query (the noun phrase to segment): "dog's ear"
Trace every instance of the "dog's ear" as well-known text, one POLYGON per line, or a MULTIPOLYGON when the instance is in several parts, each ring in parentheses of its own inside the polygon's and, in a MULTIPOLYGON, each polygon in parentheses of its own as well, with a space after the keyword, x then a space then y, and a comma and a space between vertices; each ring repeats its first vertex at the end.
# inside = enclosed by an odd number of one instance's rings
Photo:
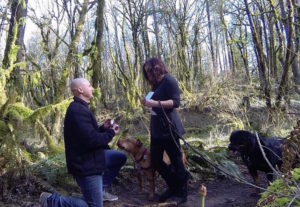
POLYGON ((141 141, 139 140, 141 139, 137 139, 137 146, 140 147, 143 145, 141 141))

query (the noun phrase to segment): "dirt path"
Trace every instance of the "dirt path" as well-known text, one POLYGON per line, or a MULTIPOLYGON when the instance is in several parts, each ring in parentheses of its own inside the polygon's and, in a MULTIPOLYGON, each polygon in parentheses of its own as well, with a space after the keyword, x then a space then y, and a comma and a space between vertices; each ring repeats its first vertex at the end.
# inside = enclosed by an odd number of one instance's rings
MULTIPOLYGON (((188 198, 187 202, 181 205, 183 207, 201 207, 199 192, 199 189, 202 184, 207 187, 207 196, 205 202, 205 207, 255 207, 259 197, 250 196, 256 190, 248 185, 243 184, 227 179, 216 178, 218 179, 203 181, 189 181, 188 192, 188 198)), ((103 207, 126 207, 127 204, 138 206, 142 206, 152 204, 158 204, 158 196, 166 187, 163 181, 160 177, 157 177, 156 182, 156 192, 154 201, 150 201, 147 199, 148 191, 148 186, 146 182, 143 192, 138 188, 137 179, 133 174, 132 170, 121 170, 121 179, 118 179, 111 189, 112 193, 117 194, 120 200, 113 202, 105 202, 103 207)), ((40 190, 36 188, 30 193, 26 193, 26 189, 20 190, 24 192, 13 195, 9 204, 4 204, 0 199, 0 206, 11 207, 38 207, 40 206, 38 202, 40 190)), ((241 166, 241 170, 248 181, 252 181, 244 166, 241 166)), ((266 186, 266 182, 263 175, 260 175, 263 181, 263 186, 266 186)), ((22 186, 21 182, 18 186, 22 186)), ((173 201, 171 199, 167 201, 173 201)))
MULTIPOLYGON (((207 181, 190 181, 188 189, 188 201, 180 206, 185 207, 200 207, 201 203, 199 193, 199 189, 202 184, 207 187, 207 196, 205 202, 205 207, 255 207, 259 197, 251 195, 255 192, 255 189, 250 186, 227 179, 218 179, 207 181)), ((147 205, 152 204, 157 204, 158 196, 160 192, 162 192, 165 187, 162 180, 158 179, 156 193, 155 198, 153 202, 148 201, 147 196, 147 188, 141 192, 138 187, 136 181, 129 179, 132 182, 125 182, 121 184, 119 183, 116 187, 112 189, 112 192, 118 195, 119 199, 118 201, 110 203, 105 203, 104 207, 123 207, 129 204, 139 206, 147 205)), ((247 180, 251 181, 251 179, 244 167, 241 169, 247 180)), ((266 185, 265 180, 261 185, 266 185)), ((265 176, 261 175, 262 181, 265 176)), ((167 201, 172 201, 172 198, 167 201)))
MULTIPOLYGON (((189 185, 188 196, 188 201, 180 206, 185 207, 200 207, 201 203, 198 191, 199 187, 203 184, 207 187, 207 195, 205 203, 205 207, 255 207, 258 199, 258 197, 253 197, 249 195, 254 192, 252 188, 242 184, 229 180, 224 179, 224 180, 220 179, 206 182, 197 182, 189 185)), ((122 207, 128 204, 140 206, 148 204, 157 204, 157 202, 149 202, 146 197, 147 193, 146 191, 142 192, 138 192, 137 189, 124 189, 118 188, 116 192, 119 197, 119 201, 109 203, 105 203, 104 207, 111 207, 115 206, 122 207)), ((172 199, 167 200, 172 202, 172 199)), ((157 200, 157 194, 155 198, 157 200)))

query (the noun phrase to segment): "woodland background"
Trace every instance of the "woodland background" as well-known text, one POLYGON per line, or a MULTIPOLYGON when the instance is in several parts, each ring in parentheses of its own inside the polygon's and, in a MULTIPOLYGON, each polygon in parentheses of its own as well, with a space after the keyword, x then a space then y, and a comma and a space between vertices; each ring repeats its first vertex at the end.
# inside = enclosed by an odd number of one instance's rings
POLYGON ((257 131, 267 136, 287 136, 300 116, 300 66, 299 62, 300 26, 300 0, 209 0, 122 0, 116 1, 94 0, 1 0, 0 5, 0 179, 0 196, 4 202, 14 202, 12 198, 16 190, 14 180, 22 178, 42 178, 51 184, 58 184, 60 175, 65 176, 62 125, 65 111, 72 99, 68 86, 72 78, 83 77, 89 79, 96 90, 91 107, 101 122, 110 117, 116 118, 122 127, 122 134, 117 137, 112 145, 121 137, 129 135, 143 138, 147 143, 149 135, 149 121, 148 110, 142 107, 139 101, 150 89, 142 76, 142 64, 150 57, 160 57, 169 67, 170 73, 176 77, 180 85, 182 102, 179 110, 187 131, 189 141, 208 150, 218 146, 225 146, 228 142, 228 135, 234 129, 245 129, 257 131))

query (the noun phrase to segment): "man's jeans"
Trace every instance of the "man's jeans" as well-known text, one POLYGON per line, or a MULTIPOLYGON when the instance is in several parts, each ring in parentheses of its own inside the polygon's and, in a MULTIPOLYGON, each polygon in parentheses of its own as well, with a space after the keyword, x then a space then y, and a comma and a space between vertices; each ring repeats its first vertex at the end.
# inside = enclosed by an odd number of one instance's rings
POLYGON ((75 179, 80 188, 84 198, 63 196, 58 194, 52 194, 48 199, 47 204, 48 202, 48 207, 99 207, 103 207, 102 184, 102 176, 100 175, 93 175, 91 176, 76 176, 75 179))
POLYGON ((103 198, 102 187, 109 187, 117 175, 121 167, 126 163, 127 157, 125 153, 119 151, 113 150, 105 150, 106 170, 103 176, 100 175, 84 176, 74 176, 77 183, 80 188, 84 198, 74 197, 70 197, 64 196, 57 194, 53 194, 49 197, 47 202, 49 207, 71 207, 69 206, 76 207, 103 207, 103 198), (102 182, 102 177, 104 178, 102 182))
POLYGON ((113 181, 116 177, 118 173, 121 168, 125 163, 127 159, 127 158, 126 154, 120 151, 114 150, 105 150, 104 153, 105 153, 106 171, 104 172, 103 179, 103 187, 105 188, 110 187, 113 181))

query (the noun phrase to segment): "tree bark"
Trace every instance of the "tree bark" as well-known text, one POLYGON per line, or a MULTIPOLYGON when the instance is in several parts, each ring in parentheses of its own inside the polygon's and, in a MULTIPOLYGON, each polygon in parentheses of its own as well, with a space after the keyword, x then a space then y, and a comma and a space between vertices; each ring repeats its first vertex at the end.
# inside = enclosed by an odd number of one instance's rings
POLYGON ((231 69, 233 74, 235 74, 236 71, 235 64, 236 66, 235 62, 233 50, 232 44, 229 44, 229 39, 228 34, 229 36, 228 27, 225 21, 224 15, 223 0, 222 0, 220 4, 221 4, 220 11, 220 18, 222 23, 224 27, 225 39, 228 51, 228 55, 230 68, 231 69))
POLYGON ((157 16, 157 14, 155 0, 152 0, 153 13, 153 17, 154 31, 156 43, 157 53, 157 57, 161 59, 161 47, 160 43, 159 28, 157 16))
POLYGON ((103 44, 102 42, 104 25, 103 20, 104 22, 104 14, 105 0, 98 0, 97 11, 97 16, 96 20, 95 25, 96 36, 94 41, 94 45, 92 45, 92 53, 90 54, 91 60, 91 68, 93 72, 92 77, 92 85, 95 89, 100 90, 100 94, 95 94, 95 96, 96 100, 100 95, 101 101, 105 107, 107 107, 106 103, 105 94, 103 90, 103 86, 102 88, 99 83, 104 83, 103 78, 104 80, 102 69, 102 63, 101 56, 103 49, 103 44))
POLYGON ((258 32, 256 27, 253 22, 252 16, 249 9, 248 2, 247 0, 244 0, 246 11, 250 25, 250 27, 255 48, 256 49, 259 66, 260 74, 261 77, 260 78, 262 88, 263 88, 266 101, 266 104, 268 108, 271 108, 272 105, 271 102, 270 84, 267 78, 267 69, 266 58, 263 49, 262 41, 260 40, 258 32))
POLYGON ((89 0, 84 0, 82 8, 80 12, 79 19, 75 30, 75 34, 71 41, 70 47, 67 56, 63 69, 60 82, 59 83, 56 100, 57 103, 62 101, 64 98, 65 87, 66 87, 68 76, 69 78, 70 68, 71 68, 73 64, 72 60, 77 56, 76 49, 78 46, 80 38, 81 33, 83 28, 85 17, 87 13, 88 9, 88 4, 89 0))
POLYGON ((283 73, 281 79, 280 86, 279 84, 279 89, 276 100, 276 108, 280 107, 281 103, 282 97, 289 94, 286 94, 288 85, 289 77, 289 73, 291 69, 292 59, 292 54, 294 51, 294 25, 293 27, 294 20, 293 22, 294 14, 294 8, 291 0, 287 0, 288 12, 286 28, 286 31, 288 35, 287 38, 287 48, 284 65, 283 69, 283 73))
POLYGON ((9 80, 10 90, 16 90, 18 95, 22 97, 23 95, 23 87, 24 89, 23 82, 24 82, 21 73, 21 66, 25 68, 23 64, 20 63, 25 61, 24 54, 24 38, 25 28, 27 13, 27 8, 28 0, 13 0, 11 7, 11 13, 9 30, 4 55, 3 64, 3 68, 8 69, 11 71, 9 80), (17 66, 13 64, 19 63, 17 66))
POLYGON ((296 8, 294 14, 295 24, 295 52, 294 59, 292 64, 293 80, 295 84, 296 90, 300 95, 300 57, 299 59, 300 53, 300 0, 292 0, 294 8, 296 8))
POLYGON ((212 66, 213 64, 212 71, 212 75, 213 73, 212 77, 216 76, 217 74, 217 60, 216 60, 214 48, 212 34, 212 30, 210 14, 209 2, 211 1, 207 0, 206 1, 206 8, 208 24, 208 30, 209 34, 208 34, 210 49, 210 51, 212 59, 212 66))

